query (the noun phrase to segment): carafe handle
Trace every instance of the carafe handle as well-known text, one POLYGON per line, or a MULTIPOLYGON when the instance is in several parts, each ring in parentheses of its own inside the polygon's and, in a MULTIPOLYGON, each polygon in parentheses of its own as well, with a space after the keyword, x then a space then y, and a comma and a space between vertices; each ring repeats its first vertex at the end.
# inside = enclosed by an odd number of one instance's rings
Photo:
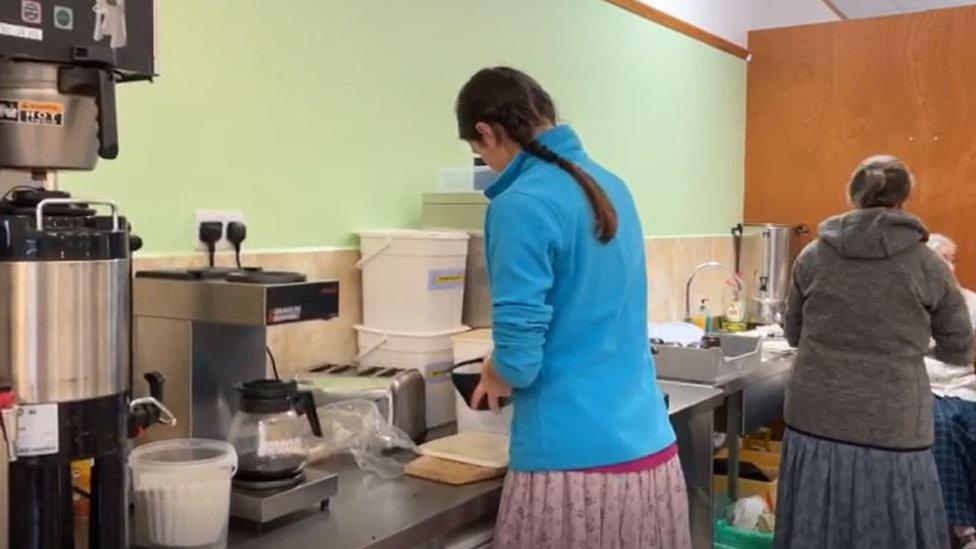
POLYGON ((297 400, 297 413, 305 415, 309 423, 312 433, 317 437, 322 437, 323 435, 314 399, 313 393, 308 390, 298 391, 297 400))

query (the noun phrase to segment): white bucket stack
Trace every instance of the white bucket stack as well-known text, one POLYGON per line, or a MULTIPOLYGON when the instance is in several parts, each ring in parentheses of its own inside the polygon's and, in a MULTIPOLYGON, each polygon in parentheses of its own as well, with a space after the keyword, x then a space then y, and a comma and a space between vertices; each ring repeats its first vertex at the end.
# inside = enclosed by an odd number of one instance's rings
POLYGON ((361 232, 361 258, 356 265, 362 269, 363 325, 357 326, 359 349, 358 362, 363 367, 417 368, 423 375, 426 383, 426 414, 428 429, 455 421, 454 392, 449 373, 453 358, 451 336, 469 329, 461 324, 468 243, 469 236, 463 232, 404 230, 377 230, 361 232))

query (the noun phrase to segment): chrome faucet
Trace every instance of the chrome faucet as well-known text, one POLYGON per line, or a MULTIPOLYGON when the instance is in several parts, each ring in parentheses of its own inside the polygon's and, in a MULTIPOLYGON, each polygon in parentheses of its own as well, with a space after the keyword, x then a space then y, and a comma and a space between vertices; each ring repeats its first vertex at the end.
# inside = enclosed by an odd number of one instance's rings
POLYGON ((744 283, 741 277, 730 268, 719 262, 715 261, 708 261, 697 266, 692 272, 688 278, 686 283, 685 306, 685 316, 684 321, 688 323, 691 319, 691 291, 692 285, 695 279, 700 272, 708 269, 717 268, 725 271, 731 276, 735 283, 738 292, 743 291, 744 283))

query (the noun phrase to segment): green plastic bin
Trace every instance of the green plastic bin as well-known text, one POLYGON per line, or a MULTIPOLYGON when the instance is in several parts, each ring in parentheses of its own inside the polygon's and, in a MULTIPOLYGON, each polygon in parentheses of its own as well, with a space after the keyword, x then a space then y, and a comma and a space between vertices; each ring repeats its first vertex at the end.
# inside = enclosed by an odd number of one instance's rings
POLYGON ((773 541, 774 537, 772 533, 766 533, 742 530, 733 526, 724 520, 720 520, 715 523, 715 532, 713 548, 718 549, 771 549, 773 546, 773 541))

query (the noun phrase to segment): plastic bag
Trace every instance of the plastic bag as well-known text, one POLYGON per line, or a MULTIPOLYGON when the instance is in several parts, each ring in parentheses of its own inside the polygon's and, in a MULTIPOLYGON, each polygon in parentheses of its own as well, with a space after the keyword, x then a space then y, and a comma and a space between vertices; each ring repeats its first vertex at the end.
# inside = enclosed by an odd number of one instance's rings
POLYGON ((419 453, 417 447, 408 435, 399 428, 388 423, 384 420, 375 403, 367 400, 349 400, 322 406, 317 409, 323 434, 319 451, 313 453, 323 457, 347 451, 351 453, 359 468, 373 472, 385 479, 392 479, 402 476, 405 463, 419 453), (407 456, 396 450, 408 450, 407 456))
POLYGON ((755 531, 761 515, 767 510, 766 503, 763 498, 756 496, 737 500, 734 505, 732 516, 732 525, 739 529, 751 531, 755 531))

